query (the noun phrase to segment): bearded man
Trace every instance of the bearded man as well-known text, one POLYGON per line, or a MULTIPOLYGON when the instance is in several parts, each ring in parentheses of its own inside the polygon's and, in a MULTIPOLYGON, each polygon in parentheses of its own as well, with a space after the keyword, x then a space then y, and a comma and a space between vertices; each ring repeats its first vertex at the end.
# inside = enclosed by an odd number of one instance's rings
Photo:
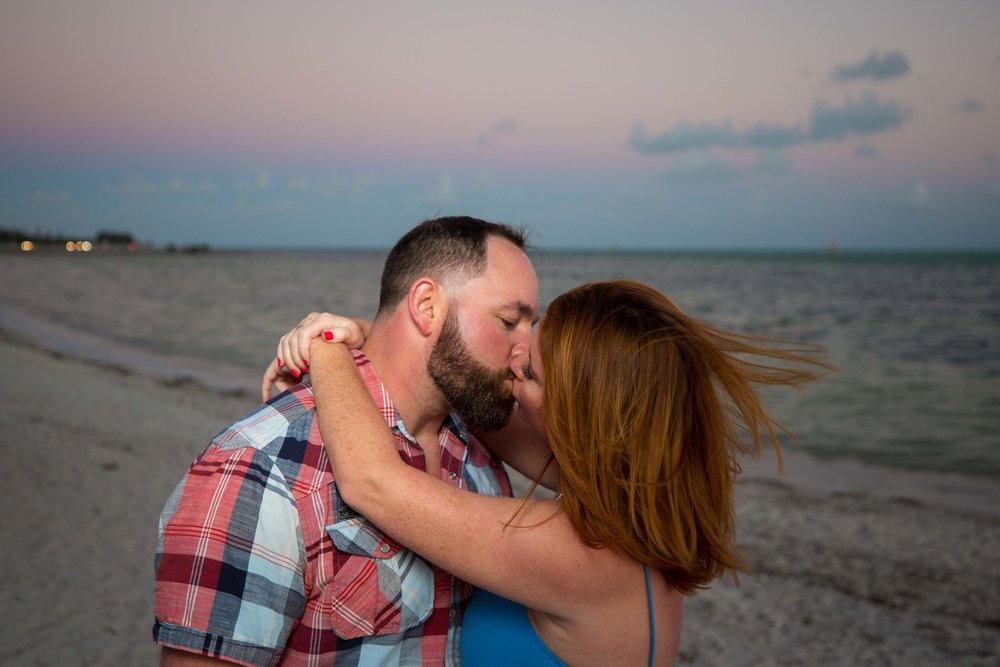
MULTIPOLYGON (((341 501, 321 442, 310 383, 293 385, 220 433, 196 460, 170 496, 161 515, 157 550, 154 639, 163 646, 161 665, 243 664, 248 665, 297 665, 454 664, 461 611, 473 588, 401 547, 341 501)), ((403 460, 460 488, 483 494, 510 495, 509 481, 499 461, 466 430, 492 431, 504 425, 513 407, 511 363, 518 350, 527 350, 538 309, 538 283, 521 232, 508 226, 465 217, 428 220, 409 231, 389 252, 382 275, 379 308, 362 348, 354 353, 358 369, 392 430, 403 460)))

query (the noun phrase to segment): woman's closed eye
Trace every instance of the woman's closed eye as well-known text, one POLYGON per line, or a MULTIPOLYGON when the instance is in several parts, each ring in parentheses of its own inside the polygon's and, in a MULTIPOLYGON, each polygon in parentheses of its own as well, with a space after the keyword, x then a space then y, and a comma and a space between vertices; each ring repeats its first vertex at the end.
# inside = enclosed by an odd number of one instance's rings
POLYGON ((521 370, 525 380, 534 380, 534 375, 532 369, 529 362, 529 364, 525 364, 521 366, 521 370))

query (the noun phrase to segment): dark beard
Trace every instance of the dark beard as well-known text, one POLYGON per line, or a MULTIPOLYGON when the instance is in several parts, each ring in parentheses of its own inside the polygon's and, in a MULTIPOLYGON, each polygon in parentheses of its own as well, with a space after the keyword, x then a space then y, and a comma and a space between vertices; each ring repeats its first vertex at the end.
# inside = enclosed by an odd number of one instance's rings
POLYGON ((515 401, 512 390, 506 385, 511 373, 508 369, 493 371, 473 359, 459 329, 455 312, 450 311, 441 333, 433 348, 427 367, 429 375, 451 406, 472 430, 497 431, 505 425, 512 411, 515 401))

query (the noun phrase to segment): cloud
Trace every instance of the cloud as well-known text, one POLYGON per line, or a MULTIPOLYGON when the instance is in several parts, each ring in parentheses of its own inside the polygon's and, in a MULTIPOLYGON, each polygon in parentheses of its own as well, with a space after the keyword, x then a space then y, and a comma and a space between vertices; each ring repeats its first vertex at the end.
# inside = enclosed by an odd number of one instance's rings
POLYGON ((715 183, 732 181, 739 177, 740 173, 739 168, 723 161, 705 152, 698 152, 679 159, 676 163, 663 173, 664 180, 670 183, 715 183))
POLYGON ((627 144, 639 154, 667 154, 692 150, 703 151, 714 148, 784 149, 800 144, 842 140, 851 135, 871 135, 902 125, 909 116, 909 110, 902 108, 895 101, 883 102, 869 92, 859 101, 852 101, 838 107, 819 100, 815 104, 808 131, 804 131, 798 126, 770 125, 759 123, 744 132, 736 131, 728 121, 720 125, 703 124, 698 125, 685 121, 680 122, 672 129, 651 137, 642 123, 636 124, 627 144))
POLYGON ((374 175, 362 173, 343 176, 334 173, 311 175, 302 174, 285 180, 286 189, 297 193, 333 199, 338 198, 363 198, 368 196, 370 190, 381 183, 383 179, 374 175))
POLYGON ((853 156, 860 159, 867 158, 877 158, 881 157, 881 153, 875 148, 865 144, 861 144, 856 147, 853 152, 853 156))
POLYGON ((841 82, 863 79, 869 79, 873 81, 883 81, 903 77, 911 70, 908 60, 904 54, 898 51, 891 51, 880 57, 875 50, 867 58, 858 63, 837 65, 831 76, 833 80, 841 82))
POLYGON ((518 123, 513 119, 509 118, 505 118, 497 121, 489 131, 478 136, 477 141, 479 144, 485 146, 490 144, 493 136, 514 136, 520 134, 520 128, 518 123))
POLYGON ((788 174, 792 172, 792 166, 790 158, 787 151, 783 150, 768 150, 761 153, 758 157, 755 167, 756 172, 779 176, 788 174))
POLYGON ((960 103, 957 110, 968 113, 977 113, 985 110, 985 105, 979 101, 971 97, 968 97, 960 103))
POLYGON ((930 191, 926 185, 921 179, 911 184, 910 188, 903 197, 904 204, 909 208, 915 210, 929 210, 932 208, 931 195, 930 191))
POLYGON ((244 180, 238 180, 234 183, 234 187, 238 190, 268 190, 271 185, 271 178, 269 172, 262 170, 257 170, 252 178, 244 180))
POLYGON ((773 149, 784 148, 801 143, 807 138, 799 126, 789 127, 783 127, 779 125, 767 125, 759 123, 742 134, 742 143, 752 148, 768 148, 773 149))
POLYGON ((673 129, 665 132, 656 137, 650 137, 642 124, 636 124, 628 144, 638 152, 644 154, 654 154, 680 152, 694 149, 703 150, 711 147, 728 146, 737 146, 740 142, 740 137, 732 128, 729 122, 716 126, 706 124, 696 125, 686 121, 682 121, 673 129))
POLYGON ((310 176, 305 174, 289 178, 286 182, 287 189, 298 193, 330 198, 336 198, 344 196, 349 191, 346 183, 332 174, 320 176, 310 176))
POLYGON ((216 186, 208 181, 193 181, 183 178, 177 178, 167 181, 152 181, 133 175, 120 183, 107 185, 104 189, 107 193, 123 196, 166 194, 214 194, 217 190, 216 186))
POLYGON ((421 203, 440 204, 447 204, 455 201, 457 197, 457 189, 454 181, 450 175, 446 173, 439 174, 437 183, 429 190, 418 196, 417 201, 421 203))
POLYGON ((893 101, 882 103, 873 93, 867 93, 860 102, 849 102, 839 107, 829 105, 822 101, 816 101, 810 124, 809 137, 814 141, 824 141, 828 140, 839 141, 852 134, 863 135, 875 134, 902 125, 909 115, 909 110, 900 107, 893 101))
POLYGON ((69 192, 63 189, 56 189, 52 190, 46 190, 33 192, 26 197, 30 203, 45 206, 60 206, 69 204, 73 202, 73 197, 69 192))
POLYGON ((492 130, 494 134, 517 134, 519 131, 518 123, 514 120, 509 118, 498 120, 495 124, 492 130))

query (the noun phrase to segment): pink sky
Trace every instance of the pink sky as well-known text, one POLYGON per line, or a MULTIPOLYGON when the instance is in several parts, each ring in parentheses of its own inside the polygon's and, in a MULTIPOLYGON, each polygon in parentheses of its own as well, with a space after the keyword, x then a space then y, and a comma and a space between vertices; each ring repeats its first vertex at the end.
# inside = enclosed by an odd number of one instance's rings
MULTIPOLYGON (((389 173, 399 167, 451 174, 463 191, 462 173, 520 170, 559 178, 580 169, 597 178, 602 169, 654 185, 659 174, 683 167, 681 154, 641 154, 627 144, 637 122, 655 137, 684 121, 745 131, 757 124, 807 128, 817 99, 837 107, 871 94, 906 111, 905 123, 870 135, 789 147, 784 153, 794 178, 876 182, 898 185, 920 181, 933 191, 961 186, 991 191, 1000 177, 1000 4, 993 2, 697 2, 401 3, 128 2, 124 1, 54 2, 44 0, 0 5, 0 141, 21 155, 127 156, 131 165, 118 180, 161 173, 172 164, 258 170, 356 169, 389 173), (904 55, 910 71, 888 80, 831 81, 834 68, 894 52, 904 55), (854 151, 863 143, 879 158, 859 161, 854 151)), ((742 168, 759 158, 745 149, 709 155, 742 168)), ((20 209, 9 203, 0 212, 0 225, 16 222, 20 209)), ((40 190, 63 187, 55 177, 40 190)))

